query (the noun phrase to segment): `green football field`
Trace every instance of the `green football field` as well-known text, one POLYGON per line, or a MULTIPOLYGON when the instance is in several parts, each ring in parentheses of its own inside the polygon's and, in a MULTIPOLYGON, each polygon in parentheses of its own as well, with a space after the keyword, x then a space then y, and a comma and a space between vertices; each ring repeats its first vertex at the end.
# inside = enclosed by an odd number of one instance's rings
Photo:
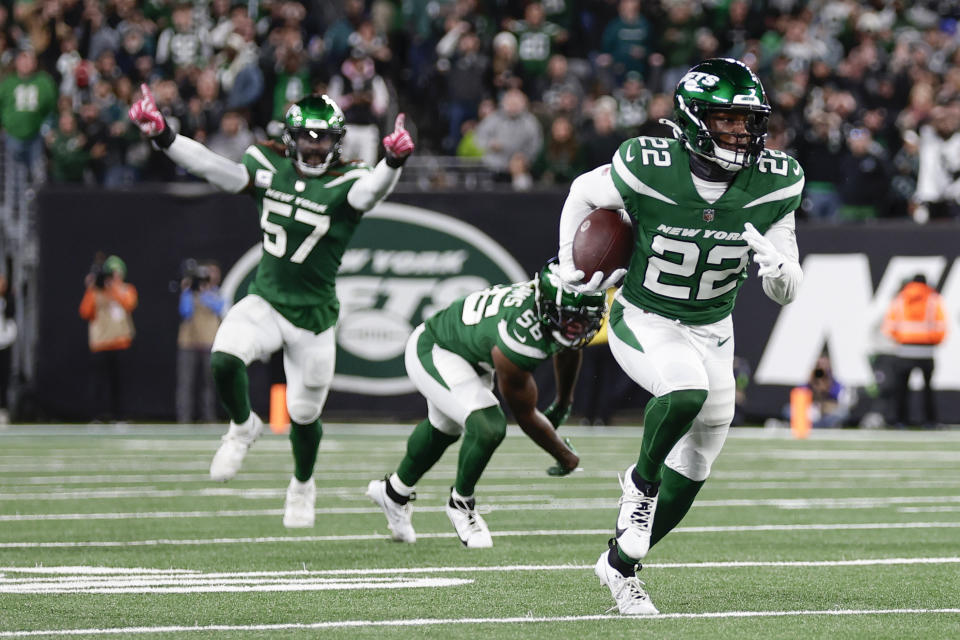
POLYGON ((478 486, 477 499, 494 536, 493 549, 467 551, 457 540, 442 508, 455 472, 456 445, 419 486, 413 521, 420 539, 414 546, 390 542, 382 513, 363 494, 368 481, 394 469, 403 452, 407 428, 327 424, 318 462, 317 525, 309 530, 285 530, 281 523, 282 502, 292 463, 286 438, 270 434, 254 445, 238 478, 226 485, 210 483, 206 473, 222 427, 12 427, 0 432, 0 638, 458 638, 960 638, 960 432, 817 432, 802 442, 781 431, 734 429, 697 503, 679 527, 651 551, 641 575, 661 615, 634 619, 606 612, 614 601, 593 575, 593 566, 613 528, 620 491, 616 476, 635 459, 641 432, 637 429, 564 428, 581 453, 584 470, 561 480, 544 473, 551 460, 513 428, 478 486))

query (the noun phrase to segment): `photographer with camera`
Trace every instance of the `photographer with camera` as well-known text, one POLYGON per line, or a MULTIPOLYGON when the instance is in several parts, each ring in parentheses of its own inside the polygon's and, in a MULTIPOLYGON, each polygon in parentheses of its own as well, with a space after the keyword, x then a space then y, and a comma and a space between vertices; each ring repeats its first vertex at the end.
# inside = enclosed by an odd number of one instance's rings
POLYGON ((121 420, 122 414, 121 355, 131 346, 134 335, 134 326, 131 314, 138 304, 138 296, 135 286, 125 282, 126 268, 124 261, 114 254, 105 258, 99 251, 85 279, 86 290, 79 308, 79 316, 88 322, 88 341, 91 354, 91 395, 94 418, 109 421, 121 420))
POLYGON ((176 399, 176 415, 179 423, 192 423, 197 416, 205 422, 216 422, 216 397, 210 365, 212 344, 220 323, 225 304, 219 290, 220 276, 220 267, 213 261, 198 262, 191 258, 183 262, 180 287, 179 310, 181 321, 178 336, 176 399), (195 391, 200 391, 198 411, 194 412, 195 391))
POLYGON ((812 427, 817 428, 837 428, 843 426, 849 417, 851 408, 854 403, 855 398, 852 391, 834 378, 829 357, 825 354, 819 357, 812 372, 807 386, 812 390, 812 404, 810 408, 812 427))

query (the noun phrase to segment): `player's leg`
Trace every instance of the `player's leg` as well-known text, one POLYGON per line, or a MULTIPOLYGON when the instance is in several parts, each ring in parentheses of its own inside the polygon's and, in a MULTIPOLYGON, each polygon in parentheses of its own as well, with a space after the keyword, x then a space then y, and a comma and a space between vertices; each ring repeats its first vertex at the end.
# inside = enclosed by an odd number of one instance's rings
POLYGON ((426 400, 428 411, 427 418, 417 425, 407 440, 405 455, 394 472, 383 479, 370 481, 366 494, 381 507, 386 517, 394 540, 411 543, 415 542, 416 536, 412 524, 412 506, 410 502, 415 499, 415 485, 439 460, 448 447, 458 439, 463 430, 463 426, 443 412, 432 399, 439 399, 441 403, 448 390, 439 376, 433 361, 432 349, 435 343, 431 340, 429 334, 424 335, 424 328, 421 324, 408 339, 405 352, 405 363, 408 376, 426 400))
POLYGON ((704 361, 708 377, 709 391, 706 401, 690 429, 671 451, 663 466, 662 479, 652 527, 650 545, 654 545, 678 524, 687 513, 697 494, 709 475, 712 466, 724 444, 735 409, 736 388, 732 365, 733 345, 732 340, 717 348, 715 341, 706 347, 713 354, 704 361))
POLYGON ((618 548, 625 561, 638 561, 646 555, 661 478, 663 463, 669 453, 689 429, 702 407, 707 396, 708 376, 703 360, 704 354, 689 327, 654 314, 647 313, 631 305, 621 306, 615 303, 611 318, 610 347, 615 358, 627 375, 655 396, 648 402, 645 412, 643 441, 637 463, 627 469, 621 483, 623 493, 616 527, 618 548))
POLYGON ((408 453, 395 474, 389 478, 389 483, 396 491, 412 491, 413 485, 439 458, 447 447, 463 432, 467 431, 458 464, 457 484, 452 489, 446 510, 462 542, 469 547, 490 547, 492 543, 485 523, 476 511, 472 490, 505 431, 505 417, 501 428, 493 413, 500 412, 499 404, 492 392, 492 375, 479 375, 471 364, 458 355, 440 347, 419 327, 410 338, 406 355, 407 373, 428 402, 428 425, 421 423, 408 442, 408 453))
POLYGON ((594 573, 609 589, 621 613, 633 615, 658 613, 636 575, 640 560, 648 551, 662 475, 662 464, 676 444, 688 431, 707 398, 708 378, 703 362, 703 354, 689 328, 673 321, 641 310, 618 300, 613 306, 608 337, 612 354, 627 375, 654 396, 648 404, 645 413, 644 435, 638 462, 627 469, 621 481, 622 492, 616 526, 616 536, 598 559, 594 573))
POLYGON ((212 348, 211 369, 218 395, 231 421, 229 429, 211 464, 210 473, 212 479, 219 481, 228 481, 236 475, 250 446, 262 432, 263 424, 259 417, 250 410, 249 387, 247 368, 250 362, 278 350, 283 342, 276 319, 279 315, 260 296, 248 295, 229 310, 217 332, 212 348))
POLYGON ((294 461, 294 472, 287 489, 283 522, 287 528, 313 527, 315 519, 316 491, 313 474, 322 435, 321 413, 334 375, 336 349, 334 329, 330 328, 318 334, 293 326, 284 318, 278 318, 284 345, 284 370, 286 378, 286 404, 291 423, 290 439, 294 461))

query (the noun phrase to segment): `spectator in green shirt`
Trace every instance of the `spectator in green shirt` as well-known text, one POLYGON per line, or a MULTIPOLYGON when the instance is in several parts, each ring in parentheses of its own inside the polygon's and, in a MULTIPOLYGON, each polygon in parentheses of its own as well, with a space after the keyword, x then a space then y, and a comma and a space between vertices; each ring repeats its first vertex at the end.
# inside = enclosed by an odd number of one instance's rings
POLYGON ((37 69, 37 60, 33 51, 25 50, 18 53, 15 60, 15 72, 0 82, 0 126, 3 130, 8 162, 16 173, 15 183, 42 183, 45 179, 43 146, 43 140, 40 134, 42 125, 56 110, 57 90, 52 78, 47 72, 37 69), (25 172, 27 180, 20 178, 25 172))
POLYGON ((92 157, 101 157, 104 153, 104 143, 98 143, 91 146, 87 144, 87 139, 78 129, 76 119, 73 113, 68 111, 63 111, 59 117, 59 125, 56 131, 50 131, 47 135, 47 141, 50 158, 50 176, 52 181, 56 183, 84 183, 85 172, 92 157))

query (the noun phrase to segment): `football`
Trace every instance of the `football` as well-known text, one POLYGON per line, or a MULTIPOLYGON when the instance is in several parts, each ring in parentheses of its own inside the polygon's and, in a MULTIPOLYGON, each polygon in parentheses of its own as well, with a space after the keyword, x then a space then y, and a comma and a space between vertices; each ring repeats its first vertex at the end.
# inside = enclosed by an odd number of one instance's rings
POLYGON ((631 257, 634 243, 633 229, 629 217, 621 211, 600 208, 593 211, 582 221, 574 236, 572 254, 574 266, 585 273, 584 279, 588 281, 594 273, 599 271, 607 275, 617 268, 627 268, 631 257))

